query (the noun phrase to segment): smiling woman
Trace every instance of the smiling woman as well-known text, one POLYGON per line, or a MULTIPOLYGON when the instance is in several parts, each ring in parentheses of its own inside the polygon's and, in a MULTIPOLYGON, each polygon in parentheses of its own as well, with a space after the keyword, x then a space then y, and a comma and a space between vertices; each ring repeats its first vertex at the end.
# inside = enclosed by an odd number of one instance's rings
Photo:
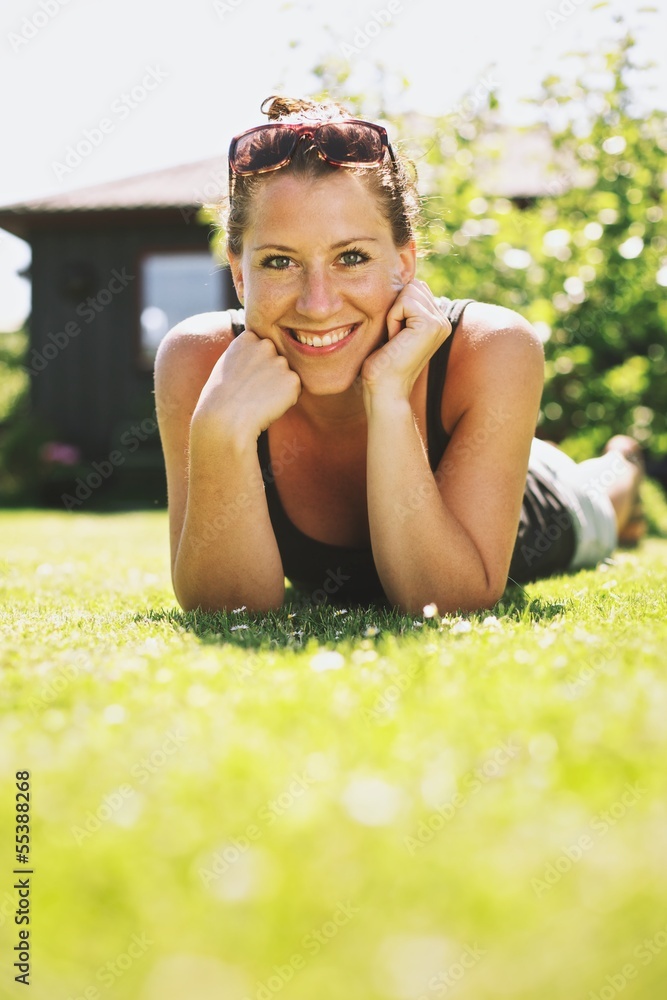
POLYGON ((267 610, 283 604, 285 575, 315 603, 322 599, 387 603, 413 613, 434 602, 441 612, 492 607, 510 579, 519 582, 597 562, 609 554, 629 525, 642 469, 631 439, 612 439, 607 455, 578 466, 554 447, 533 438, 543 383, 543 351, 537 335, 520 315, 503 307, 453 298, 437 299, 416 275, 415 225, 418 200, 409 172, 380 125, 352 118, 340 105, 271 97, 267 103, 270 122, 233 138, 229 156, 230 191, 226 230, 229 263, 242 310, 197 315, 175 326, 160 344, 155 367, 157 410, 167 469, 173 585, 183 608, 267 610))

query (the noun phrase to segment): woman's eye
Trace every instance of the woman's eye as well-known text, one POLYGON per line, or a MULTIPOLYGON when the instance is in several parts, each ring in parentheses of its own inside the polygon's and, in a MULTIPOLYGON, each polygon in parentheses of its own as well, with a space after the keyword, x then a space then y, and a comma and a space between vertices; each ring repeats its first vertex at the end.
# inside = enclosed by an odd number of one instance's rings
POLYGON ((354 266, 363 263, 369 259, 367 255, 358 251, 347 251, 341 255, 341 260, 344 265, 349 266, 354 266))
POLYGON ((290 264, 290 258, 283 256, 274 256, 276 255, 264 258, 261 263, 263 267, 280 270, 288 268, 290 264))

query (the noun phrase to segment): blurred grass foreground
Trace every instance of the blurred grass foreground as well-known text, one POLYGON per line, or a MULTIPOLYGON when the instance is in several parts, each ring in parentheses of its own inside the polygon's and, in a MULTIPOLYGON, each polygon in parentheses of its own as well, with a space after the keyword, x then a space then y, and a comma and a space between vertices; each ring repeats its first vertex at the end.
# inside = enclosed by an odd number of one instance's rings
POLYGON ((667 980, 667 774, 667 677, 667 541, 654 537, 593 569, 511 590, 492 612, 441 618, 433 608, 411 618, 365 609, 297 608, 255 619, 244 610, 212 615, 177 611, 169 580, 165 512, 105 515, 25 512, 2 512, 2 701, 1 738, 4 865, 0 901, 1 998, 23 995, 10 967, 17 938, 13 865, 15 771, 31 772, 31 997, 35 1000, 315 1000, 424 1000, 451 995, 472 1000, 562 1000, 622 997, 660 1000, 667 980))

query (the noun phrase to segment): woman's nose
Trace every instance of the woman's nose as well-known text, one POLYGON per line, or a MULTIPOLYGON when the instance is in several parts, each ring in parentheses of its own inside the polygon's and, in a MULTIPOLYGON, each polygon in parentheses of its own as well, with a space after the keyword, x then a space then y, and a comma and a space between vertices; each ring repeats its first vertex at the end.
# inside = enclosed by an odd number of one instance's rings
POLYGON ((323 269, 307 271, 304 275, 296 307, 302 315, 316 318, 326 318, 331 316, 338 310, 340 303, 340 296, 334 276, 329 274, 323 269))

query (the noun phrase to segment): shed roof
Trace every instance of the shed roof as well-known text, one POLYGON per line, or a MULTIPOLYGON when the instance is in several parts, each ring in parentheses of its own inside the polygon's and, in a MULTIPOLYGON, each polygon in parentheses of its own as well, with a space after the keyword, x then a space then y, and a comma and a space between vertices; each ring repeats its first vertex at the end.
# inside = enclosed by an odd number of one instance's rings
POLYGON ((126 213, 121 217, 127 222, 127 213, 141 213, 142 218, 150 217, 157 221, 189 220, 202 204, 219 200, 226 193, 227 179, 227 166, 225 157, 215 157, 112 181, 0 207, 0 226, 20 236, 25 236, 32 229, 67 219, 74 222, 91 221, 102 213, 126 213))

